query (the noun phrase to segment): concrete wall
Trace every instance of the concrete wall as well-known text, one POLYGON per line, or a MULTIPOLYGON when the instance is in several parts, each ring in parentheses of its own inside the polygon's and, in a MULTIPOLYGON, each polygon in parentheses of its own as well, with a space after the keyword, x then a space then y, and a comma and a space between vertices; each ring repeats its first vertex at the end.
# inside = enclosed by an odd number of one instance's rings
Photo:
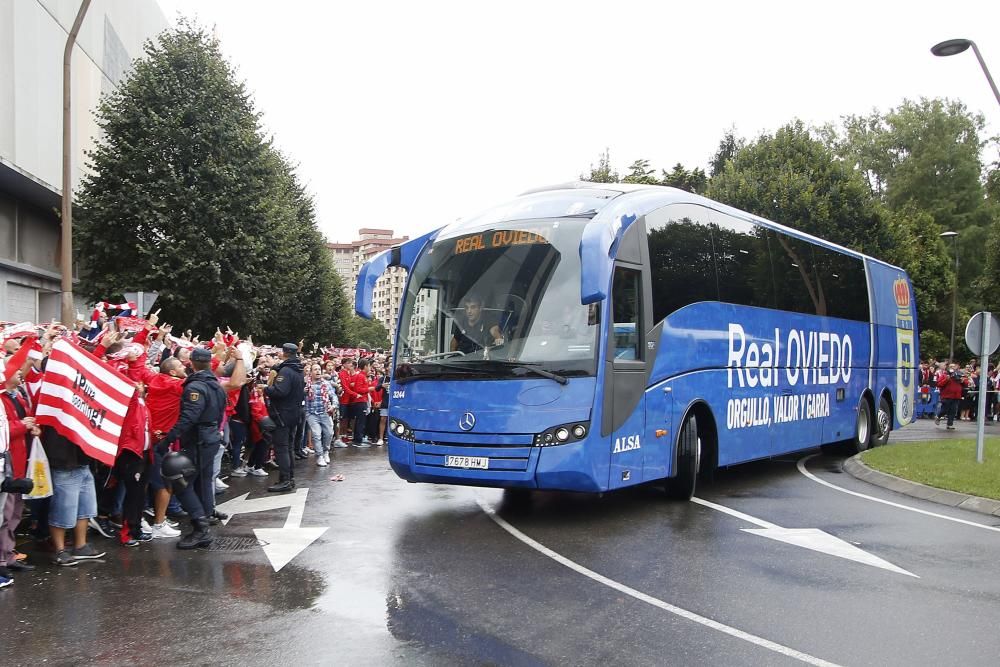
MULTIPOLYGON (((58 191, 61 185, 62 100, 62 60, 65 42, 79 6, 79 0, 0 0, 0 159, 58 191)), ((131 60, 141 55, 143 42, 167 28, 167 21, 155 0, 93 0, 83 23, 73 55, 72 77, 73 169, 76 184, 85 170, 84 151, 91 147, 99 133, 93 114, 102 93, 113 89, 126 72, 131 60)))
MULTIPOLYGON (((0 0, 0 320, 14 321, 58 319, 60 295, 60 227, 57 213, 62 177, 62 60, 66 40, 81 0, 0 0)), ((143 55, 143 43, 170 27, 156 0, 93 0, 83 23, 72 57, 72 170, 75 189, 86 170, 85 152, 93 147, 100 133, 94 117, 101 95, 114 89, 126 74, 133 59, 143 55)), ((87 311, 77 298, 77 310, 87 311)))

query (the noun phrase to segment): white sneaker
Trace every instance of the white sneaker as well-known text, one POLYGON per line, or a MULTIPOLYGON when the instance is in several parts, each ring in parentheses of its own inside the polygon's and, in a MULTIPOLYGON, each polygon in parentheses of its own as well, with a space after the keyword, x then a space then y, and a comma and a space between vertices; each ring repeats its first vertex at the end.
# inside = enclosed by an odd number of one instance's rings
POLYGON ((264 477, 268 477, 268 472, 261 468, 252 468, 247 472, 251 476, 264 477))
POLYGON ((224 482, 219 478, 215 478, 215 490, 218 492, 223 491, 229 488, 229 485, 224 482))
POLYGON ((380 439, 374 442, 375 446, 383 446, 384 443, 382 439, 380 439))
POLYGON ((159 538, 175 538, 181 536, 181 531, 172 527, 165 521, 160 524, 154 524, 149 532, 151 532, 154 539, 159 538))
POLYGON ((328 452, 324 454, 324 458, 327 464, 329 464, 331 461, 329 453, 328 452))
POLYGON ((151 528, 150 525, 145 518, 141 518, 141 532, 146 533, 147 533, 151 532, 151 528))
POLYGON ((316 465, 320 467, 324 467, 328 465, 327 461, 326 461, 325 457, 321 456, 318 456, 316 461, 316 465))
POLYGON ((243 477, 247 476, 248 472, 246 468, 242 466, 234 469, 230 471, 230 476, 235 477, 243 477))

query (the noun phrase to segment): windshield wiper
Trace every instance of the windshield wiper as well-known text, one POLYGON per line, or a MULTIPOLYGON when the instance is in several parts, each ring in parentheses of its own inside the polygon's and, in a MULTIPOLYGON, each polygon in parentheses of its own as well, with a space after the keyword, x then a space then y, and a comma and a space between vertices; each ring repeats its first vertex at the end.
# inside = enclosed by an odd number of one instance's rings
POLYGON ((397 382, 404 383, 419 379, 438 377, 456 372, 460 374, 479 375, 486 375, 487 371, 477 368, 471 368, 466 366, 455 364, 450 364, 439 361, 429 361, 412 364, 406 364, 408 374, 404 375, 397 370, 397 382), (420 371, 415 368, 419 366, 428 366, 432 367, 430 371, 420 371))
POLYGON ((511 371, 520 370, 528 373, 532 373, 553 380, 563 385, 569 383, 566 377, 538 367, 537 362, 521 362, 498 360, 476 360, 469 362, 463 362, 464 364, 487 365, 499 366, 509 368, 511 371))

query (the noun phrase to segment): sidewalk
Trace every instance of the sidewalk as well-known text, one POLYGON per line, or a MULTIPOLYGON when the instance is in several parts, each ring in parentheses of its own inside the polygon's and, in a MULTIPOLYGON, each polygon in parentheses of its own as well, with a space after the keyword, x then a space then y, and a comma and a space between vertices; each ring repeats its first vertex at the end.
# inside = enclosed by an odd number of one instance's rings
MULTIPOLYGON (((908 480, 875 470, 862 463, 858 454, 844 461, 844 471, 861 480, 901 494, 983 514, 1000 517, 1000 501, 944 490, 908 480)), ((958 421, 954 422, 955 430, 946 430, 944 419, 939 427, 935 424, 933 419, 920 419, 890 434, 890 443, 918 442, 935 440, 976 438, 977 432, 977 423, 958 421)), ((985 437, 1000 436, 1000 422, 987 422, 985 428, 985 437)))

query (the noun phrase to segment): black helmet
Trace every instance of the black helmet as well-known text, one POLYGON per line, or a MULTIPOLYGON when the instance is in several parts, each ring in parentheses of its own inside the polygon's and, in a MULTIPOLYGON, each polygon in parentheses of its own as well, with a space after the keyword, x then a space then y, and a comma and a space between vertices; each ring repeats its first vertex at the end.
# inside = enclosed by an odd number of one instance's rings
POLYGON ((271 433, 277 429, 277 425, 273 419, 269 416, 266 416, 258 420, 258 425, 263 434, 267 434, 271 433))
POLYGON ((180 452, 170 452, 164 458, 161 465, 161 473, 164 480, 168 482, 175 493, 184 489, 187 485, 197 474, 197 469, 195 465, 188 456, 180 452))

